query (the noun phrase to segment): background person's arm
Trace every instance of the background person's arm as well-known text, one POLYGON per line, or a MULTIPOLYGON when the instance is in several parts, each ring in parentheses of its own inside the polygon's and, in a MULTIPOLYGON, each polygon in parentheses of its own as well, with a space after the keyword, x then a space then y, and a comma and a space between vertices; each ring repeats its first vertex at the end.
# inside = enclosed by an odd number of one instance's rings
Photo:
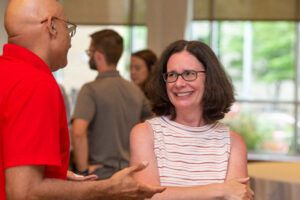
MULTIPOLYGON (((242 178, 240 179, 235 179, 229 180, 224 183, 220 184, 212 184, 203 186, 185 187, 167 187, 166 191, 160 194, 155 195, 152 199, 167 200, 210 200, 219 198, 230 199, 252 199, 252 192, 246 184, 249 178, 242 178)), ((135 174, 135 178, 139 181, 150 184, 160 185, 159 177, 156 159, 154 153, 153 134, 152 129, 148 123, 147 122, 136 125, 132 130, 130 139, 131 157, 130 164, 133 165, 140 162, 145 160, 149 161, 149 165, 146 169, 135 174)), ((235 172, 231 172, 232 176, 239 176, 233 174, 235 172)))
POLYGON ((77 170, 82 172, 83 171, 88 170, 88 144, 87 131, 89 123, 85 119, 75 118, 72 123, 71 132, 72 142, 74 157, 74 161, 77 170))
POLYGON ((139 165, 121 170, 110 179, 99 181, 86 181, 82 182, 68 181, 57 179, 44 178, 44 166, 21 166, 8 168, 5 172, 6 184, 6 190, 7 200, 58 200, 87 200, 106 199, 113 200, 126 199, 131 200, 149 198, 154 194, 158 192, 161 192, 165 189, 161 187, 154 187, 147 185, 141 184, 135 181, 132 176, 138 171, 143 170, 146 166, 140 163, 139 165))
POLYGON ((88 169, 88 154, 89 156, 88 147, 88 127, 90 123, 94 119, 96 112, 96 106, 97 102, 95 102, 95 95, 93 90, 90 84, 85 84, 80 90, 77 97, 75 106, 71 121, 71 134, 72 148, 74 152, 74 160, 77 170, 83 171, 88 169))

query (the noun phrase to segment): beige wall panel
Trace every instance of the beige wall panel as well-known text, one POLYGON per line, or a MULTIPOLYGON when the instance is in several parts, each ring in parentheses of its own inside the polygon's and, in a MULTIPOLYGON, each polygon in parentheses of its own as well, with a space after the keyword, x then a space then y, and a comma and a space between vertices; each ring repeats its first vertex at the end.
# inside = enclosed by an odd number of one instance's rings
POLYGON ((133 19, 133 23, 144 23, 145 19, 145 0, 138 0, 132 1, 134 10, 134 13, 129 13, 131 5, 130 6, 131 0, 64 0, 62 3, 66 12, 66 13, 70 20, 76 23, 81 24, 130 24, 130 19, 132 15, 133 19))
POLYGON ((194 18, 197 19, 209 19, 210 17, 211 12, 210 11, 210 6, 211 0, 194 0, 194 18))
POLYGON ((128 22, 129 0, 71 0, 64 0, 63 5, 66 13, 69 19, 74 22, 80 24, 122 24, 128 22))
POLYGON ((146 0, 133 0, 134 4, 133 21, 133 23, 140 24, 145 24, 146 22, 146 14, 147 10, 146 5, 146 0))
POLYGON ((236 18, 243 19, 281 19, 286 20, 295 18, 296 14, 296 0, 225 0, 227 1, 221 0, 215 0, 214 16, 219 19, 238 19, 236 18))
POLYGON ((299 19, 300 13, 299 14, 300 9, 299 8, 300 0, 207 0, 194 0, 196 8, 195 7, 196 12, 194 18, 199 19, 230 20, 292 20, 299 19), (206 13, 203 9, 207 9, 210 13, 206 13))
POLYGON ((146 24, 148 28, 148 47, 153 50, 159 55, 165 48, 168 45, 172 42, 179 39, 183 39, 184 37, 187 21, 188 13, 187 15, 188 5, 188 0, 147 0, 147 11, 146 24))

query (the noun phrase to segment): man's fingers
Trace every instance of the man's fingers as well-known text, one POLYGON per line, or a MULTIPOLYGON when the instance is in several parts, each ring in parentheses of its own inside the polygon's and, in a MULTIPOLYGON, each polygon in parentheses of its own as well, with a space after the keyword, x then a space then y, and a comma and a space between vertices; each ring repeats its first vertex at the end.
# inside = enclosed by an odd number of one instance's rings
POLYGON ((240 178, 234 179, 240 183, 244 184, 248 183, 248 182, 250 179, 250 177, 245 177, 247 178, 240 178))
POLYGON ((144 169, 148 166, 149 163, 144 161, 145 162, 142 162, 139 164, 128 168, 129 172, 129 174, 134 173, 140 171, 144 169))
POLYGON ((254 197, 254 193, 255 194, 253 190, 249 187, 249 191, 252 197, 253 195, 254 197))
POLYGON ((95 180, 99 177, 96 175, 91 175, 85 176, 79 175, 73 172, 69 171, 68 170, 67 176, 68 180, 73 181, 90 181, 95 180))
POLYGON ((83 178, 83 180, 88 181, 97 180, 98 178, 98 176, 93 174, 86 176, 83 178))
POLYGON ((160 186, 153 186, 152 185, 151 190, 156 193, 160 193, 166 190, 166 187, 160 186))

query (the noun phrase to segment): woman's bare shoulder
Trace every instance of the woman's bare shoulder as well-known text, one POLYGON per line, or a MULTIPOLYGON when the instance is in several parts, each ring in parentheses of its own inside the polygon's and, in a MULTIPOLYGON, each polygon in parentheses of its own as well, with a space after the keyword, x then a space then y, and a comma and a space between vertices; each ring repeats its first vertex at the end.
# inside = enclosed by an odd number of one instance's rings
POLYGON ((153 133, 151 125, 146 121, 141 123, 140 123, 134 126, 131 131, 131 138, 138 138, 146 140, 149 139, 153 139, 153 133))
POLYGON ((241 148, 246 148, 246 145, 243 138, 237 133, 232 131, 230 131, 231 145, 232 147, 241 148))

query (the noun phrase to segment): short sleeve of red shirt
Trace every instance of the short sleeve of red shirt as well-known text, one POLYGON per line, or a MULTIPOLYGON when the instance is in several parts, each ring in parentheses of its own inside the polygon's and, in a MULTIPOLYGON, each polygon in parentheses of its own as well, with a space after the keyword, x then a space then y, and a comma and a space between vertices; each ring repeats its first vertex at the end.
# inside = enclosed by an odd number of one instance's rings
POLYGON ((29 81, 14 88, 9 97, 10 106, 6 114, 8 120, 5 132, 3 153, 5 158, 4 163, 4 168, 23 165, 47 165, 52 166, 55 168, 62 165, 61 146, 61 136, 60 136, 62 127, 60 126, 63 114, 58 113, 62 111, 60 94, 57 85, 53 84, 53 81, 47 82, 48 81, 32 82, 29 81))

